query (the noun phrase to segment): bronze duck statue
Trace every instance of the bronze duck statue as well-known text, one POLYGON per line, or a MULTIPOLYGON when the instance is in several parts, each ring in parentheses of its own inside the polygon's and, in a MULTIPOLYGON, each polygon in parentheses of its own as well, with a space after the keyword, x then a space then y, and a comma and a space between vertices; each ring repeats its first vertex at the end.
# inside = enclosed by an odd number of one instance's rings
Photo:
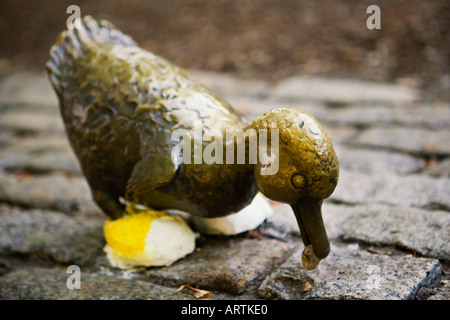
MULTIPOLYGON (((250 122, 237 112, 232 107, 194 79, 188 72, 164 59, 141 48, 128 36, 116 29, 111 23, 86 16, 81 21, 80 27, 62 32, 51 49, 47 69, 50 81, 60 101, 60 109, 68 137, 89 185, 94 200, 112 223, 130 215, 123 201, 142 205, 155 210, 177 209, 196 217, 211 218, 227 216, 246 207, 260 190, 269 199, 291 205, 297 219, 305 249, 304 263, 313 268, 329 254, 329 242, 322 219, 321 208, 323 200, 331 195, 338 181, 339 163, 328 135, 313 117, 297 109, 289 108, 277 108, 250 122), (270 155, 278 157, 278 171, 273 174, 261 174, 267 162, 249 163, 249 136, 237 138, 232 143, 244 143, 246 150, 245 161, 229 163, 184 162, 173 156, 173 149, 179 142, 171 139, 175 129, 192 130, 196 122, 202 124, 202 133, 211 128, 224 134, 226 130, 249 129, 266 132, 270 141, 271 129, 276 129, 279 136, 278 152, 270 155)), ((201 149, 207 148, 203 141, 201 149)))

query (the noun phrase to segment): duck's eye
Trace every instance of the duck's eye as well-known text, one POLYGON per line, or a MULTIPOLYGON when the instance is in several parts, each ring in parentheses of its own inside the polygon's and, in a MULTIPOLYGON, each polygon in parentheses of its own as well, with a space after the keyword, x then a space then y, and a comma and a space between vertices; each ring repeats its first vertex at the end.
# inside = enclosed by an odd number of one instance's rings
POLYGON ((293 185, 296 189, 301 188, 303 187, 305 183, 305 179, 303 175, 299 174, 295 174, 294 176, 293 174, 291 181, 293 185))

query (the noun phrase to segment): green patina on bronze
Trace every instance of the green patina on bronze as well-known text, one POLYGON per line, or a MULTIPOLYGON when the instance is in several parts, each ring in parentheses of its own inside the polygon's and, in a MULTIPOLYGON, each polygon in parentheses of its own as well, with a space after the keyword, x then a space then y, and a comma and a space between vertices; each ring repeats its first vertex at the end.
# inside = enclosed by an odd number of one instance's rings
POLYGON ((92 191, 94 200, 112 220, 121 217, 125 212, 119 197, 157 209, 177 209, 203 217, 221 217, 237 211, 248 205, 259 190, 270 199, 291 204, 298 220, 305 245, 312 244, 315 254, 322 259, 329 253, 329 245, 321 215, 321 204, 334 190, 338 180, 339 163, 329 138, 318 122, 309 115, 297 109, 277 108, 249 122, 224 101, 191 77, 189 73, 164 59, 138 47, 130 37, 123 34, 108 22, 84 17, 81 28, 62 32, 51 50, 51 57, 47 65, 50 80, 60 100, 61 112, 69 139, 92 191), (273 175, 260 175, 262 164, 196 164, 177 163, 172 160, 171 151, 178 142, 170 140, 174 129, 192 129, 194 122, 200 120, 204 130, 217 129, 224 133, 228 129, 246 129, 267 130, 269 142, 271 129, 279 129, 279 171, 273 175))

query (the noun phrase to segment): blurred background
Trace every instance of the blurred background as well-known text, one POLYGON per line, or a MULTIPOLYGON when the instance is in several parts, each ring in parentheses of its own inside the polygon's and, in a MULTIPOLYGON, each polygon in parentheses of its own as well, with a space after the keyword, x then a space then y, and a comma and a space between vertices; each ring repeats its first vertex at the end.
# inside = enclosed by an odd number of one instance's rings
POLYGON ((450 1, 442 0, 337 1, 333 0, 310 1, 236 0, 195 0, 145 1, 141 0, 103 1, 46 0, 36 1, 14 0, 2 0, 0 15, 0 75, 22 70, 35 71, 43 70, 49 49, 60 31, 66 28, 67 13, 66 8, 73 3, 80 7, 82 16, 89 15, 108 19, 120 29, 129 34, 143 47, 186 68, 235 73, 244 76, 276 80, 298 74, 342 78, 356 78, 379 81, 395 82, 423 89, 430 99, 449 100, 450 94, 450 1), (366 28, 366 9, 371 3, 381 7, 381 30, 370 30, 366 28))

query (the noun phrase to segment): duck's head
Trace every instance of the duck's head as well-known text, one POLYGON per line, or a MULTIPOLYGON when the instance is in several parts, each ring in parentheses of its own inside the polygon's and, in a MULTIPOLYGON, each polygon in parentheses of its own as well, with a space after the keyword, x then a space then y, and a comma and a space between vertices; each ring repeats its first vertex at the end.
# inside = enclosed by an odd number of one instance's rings
POLYGON ((328 255, 330 248, 329 242, 322 219, 321 208, 323 200, 331 195, 337 185, 339 172, 339 163, 329 137, 316 120, 310 115, 297 109, 285 108, 278 108, 266 113, 251 123, 249 127, 261 130, 267 129, 267 141, 272 141, 272 152, 270 156, 272 167, 277 160, 278 170, 267 170, 268 164, 260 161, 255 166, 254 176, 258 188, 264 195, 270 199, 291 205, 297 219, 304 245, 312 249, 314 253, 319 259, 323 259, 328 255), (272 136, 277 132, 270 129, 278 129, 278 152, 272 136))

